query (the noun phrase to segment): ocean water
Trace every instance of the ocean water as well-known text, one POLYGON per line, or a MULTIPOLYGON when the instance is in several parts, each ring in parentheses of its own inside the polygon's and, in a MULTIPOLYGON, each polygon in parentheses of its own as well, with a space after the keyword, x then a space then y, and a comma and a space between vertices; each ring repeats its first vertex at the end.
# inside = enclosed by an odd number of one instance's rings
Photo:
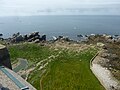
POLYGON ((107 16, 91 15, 73 15, 71 16, 22 16, 4 17, 0 17, 0 33, 3 33, 4 37, 5 38, 9 37, 14 33, 20 32, 22 34, 31 33, 29 32, 39 31, 41 35, 42 34, 46 34, 49 39, 53 36, 57 36, 61 35, 68 36, 72 39, 76 39, 78 34, 104 34, 102 33, 111 34, 120 34, 120 16, 114 16, 110 15, 110 16, 105 15, 107 16))

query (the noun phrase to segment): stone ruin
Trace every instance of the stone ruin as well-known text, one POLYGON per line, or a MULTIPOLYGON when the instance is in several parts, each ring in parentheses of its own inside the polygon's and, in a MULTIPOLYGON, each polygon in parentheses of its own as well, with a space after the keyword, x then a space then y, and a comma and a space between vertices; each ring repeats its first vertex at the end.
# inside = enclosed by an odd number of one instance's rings
POLYGON ((8 51, 6 47, 6 46, 0 44, 0 65, 4 66, 10 69, 12 69, 11 61, 10 60, 10 56, 8 51))

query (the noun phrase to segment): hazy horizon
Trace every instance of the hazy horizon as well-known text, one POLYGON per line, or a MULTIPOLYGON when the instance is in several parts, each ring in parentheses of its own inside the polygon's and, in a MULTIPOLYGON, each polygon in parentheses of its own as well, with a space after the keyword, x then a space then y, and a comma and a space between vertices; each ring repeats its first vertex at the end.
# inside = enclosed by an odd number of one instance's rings
POLYGON ((119 26, 120 20, 120 16, 86 16, 82 15, 84 16, 72 16, 68 15, 70 16, 37 16, 17 17, 0 17, 0 33, 2 33, 3 34, 5 38, 10 36, 15 33, 19 32, 24 35, 25 34, 27 34, 36 31, 40 32, 40 34, 46 34, 48 38, 51 36, 60 36, 58 35, 69 36, 75 38, 76 38, 76 35, 79 34, 88 35, 93 33, 94 34, 105 34, 103 33, 114 35, 119 34, 120 36, 120 24, 119 26))
POLYGON ((44 15, 120 15, 120 0, 108 0, 110 1, 106 0, 59 0, 61 1, 53 0, 33 0, 35 1, 29 0, 13 0, 15 1, 7 0, 0 0, 0 16, 27 16, 44 15))

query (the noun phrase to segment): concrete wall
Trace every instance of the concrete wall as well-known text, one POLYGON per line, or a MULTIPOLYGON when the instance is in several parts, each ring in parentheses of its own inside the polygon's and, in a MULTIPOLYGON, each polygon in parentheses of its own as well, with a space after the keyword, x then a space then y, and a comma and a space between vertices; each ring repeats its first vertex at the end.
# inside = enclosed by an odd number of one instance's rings
POLYGON ((0 65, 2 65, 10 69, 12 69, 11 61, 10 60, 10 56, 8 51, 6 47, 5 46, 0 44, 0 65))

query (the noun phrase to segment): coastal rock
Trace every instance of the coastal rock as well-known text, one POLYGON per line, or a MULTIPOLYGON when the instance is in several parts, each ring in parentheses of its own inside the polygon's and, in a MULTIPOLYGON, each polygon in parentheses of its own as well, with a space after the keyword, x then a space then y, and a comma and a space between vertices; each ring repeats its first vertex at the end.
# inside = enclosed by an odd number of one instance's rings
POLYGON ((39 35, 39 32, 34 32, 28 35, 28 39, 32 38, 39 35))
POLYGON ((16 38, 17 37, 21 34, 19 32, 15 34, 13 34, 12 38, 16 38))
POLYGON ((115 41, 114 39, 107 39, 107 42, 112 43, 116 42, 115 41))
POLYGON ((26 36, 25 35, 25 39, 29 42, 37 43, 41 41, 46 41, 46 35, 42 35, 40 38, 39 32, 34 32, 30 34, 26 36))
POLYGON ((80 38, 84 36, 80 34, 76 36, 80 38))
POLYGON ((16 37, 15 40, 17 42, 23 41, 24 37, 23 39, 22 35, 20 35, 16 37))
POLYGON ((46 41, 46 35, 42 35, 42 38, 41 36, 40 41, 46 41))
POLYGON ((0 33, 0 36, 2 36, 4 35, 0 33))
POLYGON ((21 35, 19 32, 15 34, 14 33, 11 39, 10 40, 11 43, 16 43, 17 42, 18 43, 22 41, 27 42, 25 41, 30 42, 36 43, 37 41, 37 43, 41 41, 46 41, 46 35, 42 35, 40 38, 39 32, 34 32, 29 34, 21 35))
POLYGON ((102 57, 102 58, 106 58, 110 56, 110 54, 108 53, 104 53, 104 52, 98 55, 102 57))
POLYGON ((70 41, 69 37, 65 36, 67 37, 61 36, 60 35, 57 39, 57 37, 53 37, 54 41, 64 41, 62 42, 66 41, 70 41))
POLYGON ((39 43, 40 41, 41 40, 37 39, 33 42, 35 43, 39 43))
POLYGON ((27 34, 23 36, 23 39, 25 40, 29 39, 28 38, 27 34))
POLYGON ((111 39, 112 39, 114 38, 110 35, 104 35, 104 36, 106 40, 111 39))
POLYGON ((19 32, 15 34, 14 33, 11 39, 10 38, 10 42, 14 43, 15 42, 20 42, 24 40, 24 38, 19 32))
POLYGON ((53 36, 52 37, 55 42, 57 39, 57 37, 53 36))
POLYGON ((112 60, 115 60, 120 58, 115 54, 111 54, 110 56, 112 60))
POLYGON ((116 43, 120 44, 120 39, 119 37, 116 41, 116 43))

